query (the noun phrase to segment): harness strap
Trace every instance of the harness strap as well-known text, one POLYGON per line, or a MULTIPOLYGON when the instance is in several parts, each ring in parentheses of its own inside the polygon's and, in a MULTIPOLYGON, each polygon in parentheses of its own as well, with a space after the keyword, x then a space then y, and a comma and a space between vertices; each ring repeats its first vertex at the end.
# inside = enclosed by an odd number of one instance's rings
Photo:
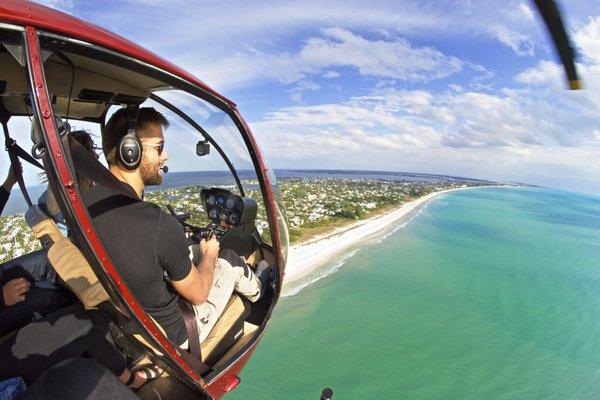
POLYGON ((199 338, 199 332, 197 324, 196 317, 194 312, 186 301, 180 297, 178 302, 179 306, 184 322, 188 336, 188 340, 190 352, 193 356, 200 360, 201 360, 201 352, 199 338))
POLYGON ((10 136, 9 133, 7 121, 2 121, 2 123, 5 139, 5 145, 7 152, 8 152, 12 170, 16 175, 18 184, 23 196, 29 207, 31 207, 32 203, 26 188, 23 178, 21 166, 19 161, 19 157, 39 168, 44 169, 41 165, 21 148, 16 143, 10 136))
POLYGON ((91 179, 96 183, 101 185, 118 193, 138 201, 140 201, 139 197, 131 189, 118 179, 111 173, 86 149, 78 142, 69 135, 69 145, 65 146, 70 153, 74 166, 75 171, 81 176, 91 179))

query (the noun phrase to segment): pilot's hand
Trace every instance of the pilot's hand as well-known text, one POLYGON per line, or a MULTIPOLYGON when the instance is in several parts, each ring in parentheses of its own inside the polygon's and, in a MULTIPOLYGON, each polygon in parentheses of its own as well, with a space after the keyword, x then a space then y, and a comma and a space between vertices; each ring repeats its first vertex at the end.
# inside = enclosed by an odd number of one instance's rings
POLYGON ((10 281, 2 287, 2 291, 4 302, 6 306, 11 306, 25 300, 26 294, 30 288, 30 282, 24 278, 18 278, 10 281))
POLYGON ((216 235, 212 235, 209 240, 203 239, 200 242, 200 250, 202 255, 202 259, 206 259, 211 261, 211 265, 215 266, 214 265, 219 254, 220 246, 218 241, 216 235))

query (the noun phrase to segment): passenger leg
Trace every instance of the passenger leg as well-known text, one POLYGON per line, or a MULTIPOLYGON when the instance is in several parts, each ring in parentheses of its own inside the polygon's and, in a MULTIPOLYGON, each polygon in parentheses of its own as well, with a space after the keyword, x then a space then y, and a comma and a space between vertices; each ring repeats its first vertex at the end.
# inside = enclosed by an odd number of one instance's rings
POLYGON ((253 302, 257 301, 261 296, 262 287, 263 285, 254 272, 236 252, 230 249, 224 249, 220 252, 219 257, 227 261, 231 266, 233 270, 234 280, 235 284, 234 289, 250 301, 253 302))
MULTIPOLYGON (((234 290, 242 295, 252 302, 256 301, 261 297, 262 291, 262 283, 252 270, 236 252, 230 249, 221 249, 214 269, 213 284, 209 293, 207 301, 200 305, 193 307, 196 316, 199 332, 200 342, 204 341, 218 320, 225 308, 234 290)), ((197 264, 200 261, 197 255, 191 259, 197 264)))
POLYGON ((22 399, 27 400, 52 400, 56 399, 67 400, 92 399, 128 400, 139 399, 136 395, 111 374, 106 368, 94 360, 81 358, 69 358, 61 362, 44 372, 25 393, 22 399))
POLYGON ((112 342, 108 333, 105 319, 99 311, 92 311, 84 310, 80 305, 75 305, 54 313, 30 324, 21 329, 0 345, 0 380, 20 375, 28 385, 30 384, 53 365, 68 358, 80 356, 86 352, 93 357, 117 376, 122 375, 126 369, 126 360, 112 342))
POLYGON ((25 300, 10 306, 6 306, 0 310, 0 337, 21 328, 34 320, 41 318, 43 316, 59 310, 72 304, 72 300, 66 296, 57 288, 52 289, 40 288, 32 286, 26 296, 25 300))
POLYGON ((0 336, 4 335, 22 327, 33 320, 37 319, 74 303, 73 298, 67 293, 56 285, 57 281, 57 274, 47 261, 47 251, 43 249, 16 258, 0 265, 0 288, 15 278, 23 278, 29 281, 32 285, 24 301, 0 309, 0 336))
POLYGON ((15 258, 0 265, 1 282, 5 283, 14 278, 24 277, 31 282, 47 282, 51 284, 55 284, 57 279, 57 274, 47 261, 47 250, 41 249, 15 258))

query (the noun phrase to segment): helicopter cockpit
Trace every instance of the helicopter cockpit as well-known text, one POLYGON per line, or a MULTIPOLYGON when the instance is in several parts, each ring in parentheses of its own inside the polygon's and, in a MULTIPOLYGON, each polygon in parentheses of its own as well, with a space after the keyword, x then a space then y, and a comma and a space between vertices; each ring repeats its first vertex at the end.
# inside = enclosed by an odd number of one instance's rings
MULTIPOLYGON (((131 363, 149 359, 165 368, 168 373, 155 384, 171 388, 171 393, 185 393, 188 388, 217 398, 240 382, 237 376, 263 333, 280 293, 288 242, 286 224, 278 188, 271 170, 267 170, 248 128, 233 103, 205 86, 201 87, 161 68, 160 59, 154 64, 135 57, 137 49, 123 53, 63 34, 26 28, 18 25, 0 24, 0 108, 11 136, 22 149, 31 149, 31 155, 43 164, 49 190, 53 193, 69 231, 69 237, 85 260, 88 280, 97 280, 107 294, 109 305, 103 304, 110 314, 117 335, 123 335, 122 348, 131 363), (170 126, 165 133, 166 146, 171 156, 168 162, 169 173, 163 170, 164 180, 161 186, 147 187, 143 200, 155 203, 175 216, 192 244, 216 234, 221 246, 235 250, 252 269, 262 260, 275 267, 274 277, 265 296, 251 305, 234 295, 208 338, 201 345, 201 363, 197 362, 168 341, 160 327, 144 312, 119 275, 81 202, 80 189, 72 178, 77 173, 85 174, 101 186, 109 174, 105 160, 83 162, 69 150, 69 129, 57 130, 55 117, 74 128, 88 130, 99 147, 105 122, 121 107, 154 107, 168 119, 170 126), (28 123, 36 124, 39 134, 29 137, 28 123), (188 384, 186 389, 175 389, 182 381, 188 384)), ((24 163, 25 186, 35 185, 33 168, 24 163)), ((59 274, 72 268, 68 264, 56 267, 59 274)), ((63 280, 68 285, 71 277, 63 280)))

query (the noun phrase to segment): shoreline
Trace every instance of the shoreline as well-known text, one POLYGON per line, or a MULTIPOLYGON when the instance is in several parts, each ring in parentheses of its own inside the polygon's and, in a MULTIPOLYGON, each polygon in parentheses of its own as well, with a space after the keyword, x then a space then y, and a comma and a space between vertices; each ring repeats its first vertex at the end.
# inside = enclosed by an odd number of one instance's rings
POLYGON ((434 192, 409 202, 405 203, 389 212, 374 216, 334 230, 325 234, 318 235, 301 244, 290 246, 283 285, 285 287, 297 282, 309 275, 315 270, 343 252, 387 230, 394 224, 416 212, 423 206, 435 197, 451 192, 482 187, 462 187, 434 192))

